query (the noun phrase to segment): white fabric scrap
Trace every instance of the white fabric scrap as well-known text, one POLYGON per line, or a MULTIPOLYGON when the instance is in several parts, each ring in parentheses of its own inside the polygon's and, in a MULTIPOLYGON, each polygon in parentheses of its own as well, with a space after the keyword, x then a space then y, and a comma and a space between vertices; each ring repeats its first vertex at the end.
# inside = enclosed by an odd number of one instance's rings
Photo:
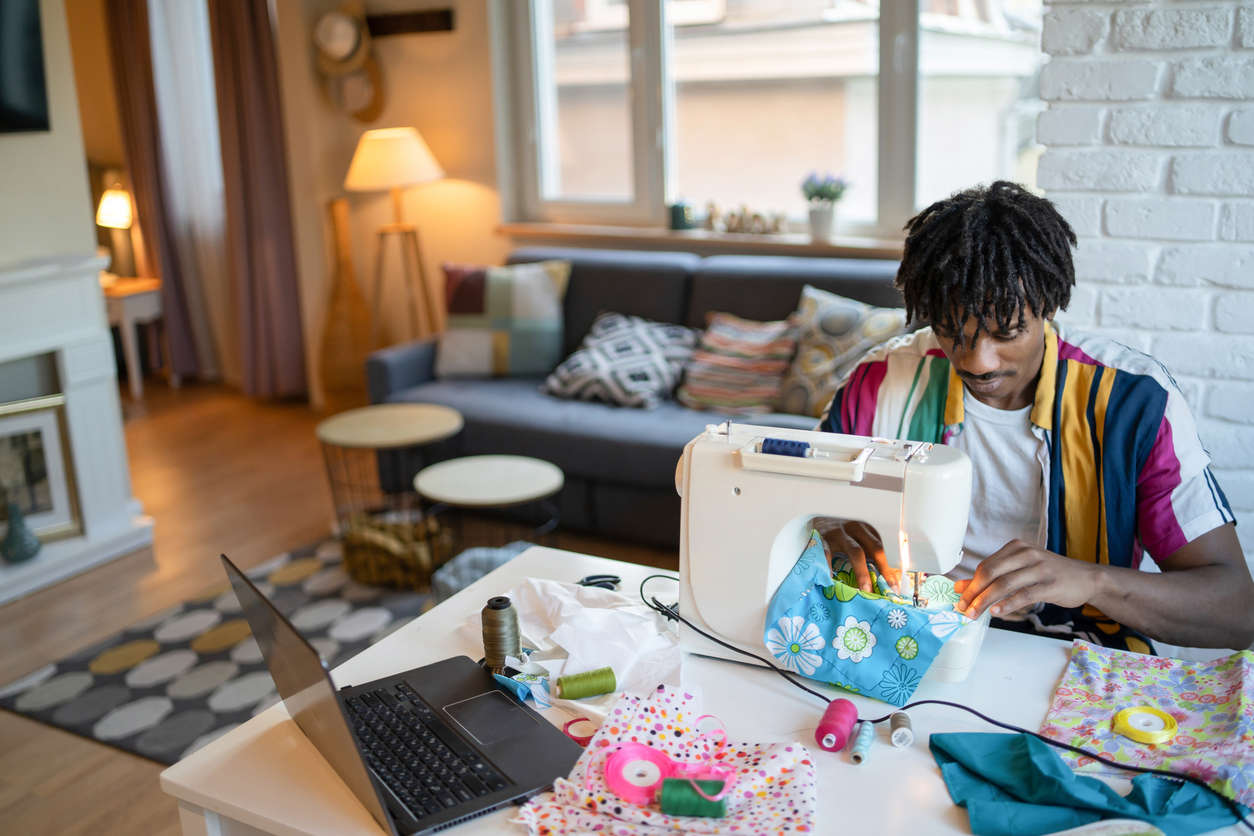
MULTIPOLYGON (((536 649, 529 657, 527 672, 534 672, 533 664, 546 670, 551 682, 564 675, 582 673, 607 666, 613 667, 617 684, 616 693, 574 701, 557 698, 553 686, 548 691, 553 705, 597 721, 603 720, 621 692, 646 695, 662 684, 681 686, 681 657, 677 637, 665 619, 642 603, 619 592, 544 579, 531 578, 506 593, 518 615, 522 646, 536 649)), ((460 626, 465 639, 477 646, 482 643, 481 616, 477 613, 460 626)))

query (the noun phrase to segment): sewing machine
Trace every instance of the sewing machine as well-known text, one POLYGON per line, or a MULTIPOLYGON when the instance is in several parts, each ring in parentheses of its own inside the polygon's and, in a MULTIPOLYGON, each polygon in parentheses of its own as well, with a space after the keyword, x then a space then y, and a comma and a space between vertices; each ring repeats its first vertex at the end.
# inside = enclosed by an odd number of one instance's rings
MULTIPOLYGON (((958 563, 967 526, 972 481, 970 460, 961 451, 942 445, 728 423, 711 427, 686 445, 675 479, 682 498, 679 611, 697 627, 748 651, 762 655, 765 613, 771 597, 804 549, 815 516, 862 521, 879 533, 888 563, 907 572, 945 573, 958 563)), ((985 615, 961 642, 951 639, 933 665, 938 677, 952 682, 966 677, 988 622, 985 615)), ((681 647, 692 652, 744 662, 744 658, 681 625, 681 647)))

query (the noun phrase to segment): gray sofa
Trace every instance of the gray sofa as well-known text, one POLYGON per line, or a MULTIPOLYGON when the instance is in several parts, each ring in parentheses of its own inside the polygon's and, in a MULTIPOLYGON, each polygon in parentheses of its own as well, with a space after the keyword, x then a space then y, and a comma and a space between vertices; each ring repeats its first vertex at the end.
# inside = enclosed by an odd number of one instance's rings
MULTIPOLYGON (((435 341, 416 341, 374 352, 366 362, 371 402, 423 402, 443 404, 459 410, 466 420, 463 433, 418 455, 380 457, 381 474, 387 487, 401 490, 423 464, 460 455, 503 453, 532 456, 558 464, 567 477, 558 501, 563 526, 595 532, 603 536, 672 547, 678 544, 680 507, 673 480, 675 465, 684 445, 711 423, 720 423, 727 415, 690 410, 671 400, 652 411, 555 398, 540 391, 541 378, 437 380, 434 375, 435 341)), ((900 306, 903 300, 891 284, 898 265, 895 261, 759 256, 699 256, 687 253, 532 247, 513 251, 509 264, 563 258, 573 265, 564 305, 564 355, 576 350, 598 313, 612 311, 701 328, 708 312, 722 311, 757 320, 782 319, 795 310, 805 284, 881 306, 900 306)), ((776 414, 754 416, 751 421, 765 425, 810 428, 816 423, 812 417, 776 414)))

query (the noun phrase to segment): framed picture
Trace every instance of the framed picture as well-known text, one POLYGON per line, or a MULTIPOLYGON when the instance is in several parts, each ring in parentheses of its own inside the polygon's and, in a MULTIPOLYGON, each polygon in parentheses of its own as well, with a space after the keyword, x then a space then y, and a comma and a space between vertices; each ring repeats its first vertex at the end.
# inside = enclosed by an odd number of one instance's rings
POLYGON ((28 526, 43 542, 81 534, 77 494, 64 423, 64 396, 56 395, 0 405, 0 488, 6 501, 0 503, 0 539, 7 533, 8 521, 7 502, 15 502, 22 512, 28 526))

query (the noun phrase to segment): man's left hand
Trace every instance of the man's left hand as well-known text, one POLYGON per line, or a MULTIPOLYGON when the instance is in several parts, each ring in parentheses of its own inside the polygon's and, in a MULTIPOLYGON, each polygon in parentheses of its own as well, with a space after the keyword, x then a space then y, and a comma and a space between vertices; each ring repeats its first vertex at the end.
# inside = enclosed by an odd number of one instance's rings
POLYGON ((1083 561, 1067 558, 1015 539, 981 562, 973 578, 954 582, 954 590, 962 595, 955 608, 972 618, 977 618, 988 608, 994 617, 1015 612, 1037 603, 1049 603, 1068 608, 1078 607, 1087 603, 1095 590, 1097 566, 1083 561))

